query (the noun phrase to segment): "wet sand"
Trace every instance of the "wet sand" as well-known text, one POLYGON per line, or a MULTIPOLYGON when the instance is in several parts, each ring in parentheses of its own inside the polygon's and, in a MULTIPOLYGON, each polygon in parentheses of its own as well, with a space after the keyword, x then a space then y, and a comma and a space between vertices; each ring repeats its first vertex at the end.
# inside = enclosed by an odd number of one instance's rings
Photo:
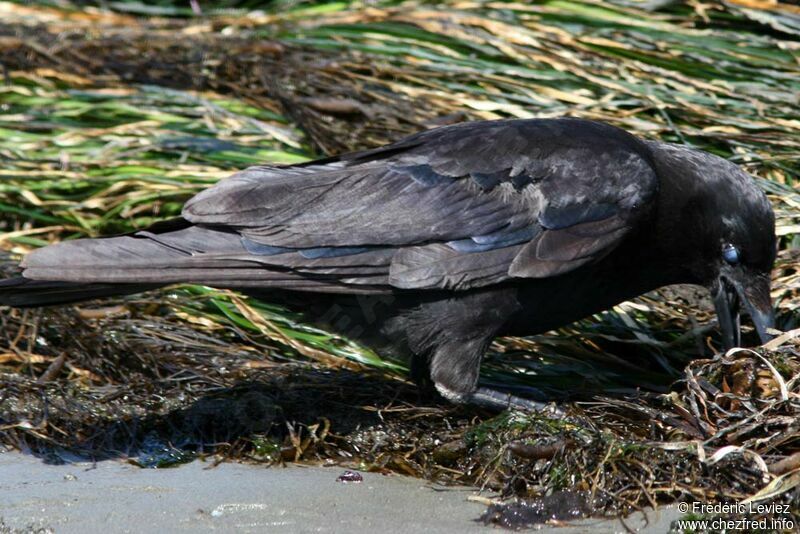
MULTIPOLYGON (((20 529, 24 532, 44 528, 57 533, 188 532, 201 531, 232 532, 360 532, 403 533, 425 532, 450 533, 490 532, 491 528, 475 521, 486 509, 484 504, 469 501, 468 497, 479 494, 474 488, 442 487, 404 476, 361 473, 364 482, 344 484, 336 479, 345 470, 339 467, 310 467, 298 466, 265 468, 255 465, 227 463, 216 466, 198 461, 169 469, 143 469, 121 461, 49 465, 33 456, 10 452, 0 454, 0 520, 0 531, 20 529)), ((620 521, 585 520, 567 528, 552 529, 560 533, 589 532, 593 534, 624 531, 620 521)), ((644 528, 641 517, 627 520, 628 525, 649 532, 665 532, 676 513, 650 514, 650 526, 644 528)))

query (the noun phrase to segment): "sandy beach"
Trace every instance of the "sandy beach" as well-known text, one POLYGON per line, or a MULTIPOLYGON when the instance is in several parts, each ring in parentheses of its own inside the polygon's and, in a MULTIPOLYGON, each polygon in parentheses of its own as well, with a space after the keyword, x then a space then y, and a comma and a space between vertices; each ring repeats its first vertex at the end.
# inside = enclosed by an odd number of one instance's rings
MULTIPOLYGON (((199 461, 169 469, 143 469, 122 461, 51 465, 38 458, 14 452, 0 453, 0 532, 113 533, 136 532, 182 532, 205 531, 226 532, 373 532, 398 533, 423 532, 456 533, 486 532, 492 529, 475 520, 487 509, 482 503, 467 500, 480 492, 472 488, 439 486, 403 476, 362 473, 363 481, 359 483, 343 483, 336 480, 345 470, 340 467, 313 467, 297 466, 264 468, 256 465, 224 463, 217 466, 199 461)), ((621 522, 588 519, 557 531, 563 533, 624 531, 621 522)), ((676 512, 649 513, 650 525, 646 528, 641 516, 625 521, 630 526, 652 532, 665 532, 676 512)), ((544 532, 556 528, 545 526, 544 532)))

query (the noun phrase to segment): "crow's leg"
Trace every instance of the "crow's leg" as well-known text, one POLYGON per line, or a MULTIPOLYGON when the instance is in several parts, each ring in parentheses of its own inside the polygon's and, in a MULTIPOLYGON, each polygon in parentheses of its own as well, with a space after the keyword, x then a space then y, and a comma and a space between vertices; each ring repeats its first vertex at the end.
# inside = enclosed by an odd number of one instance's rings
POLYGON ((408 347, 413 356, 411 363, 412 378, 422 388, 433 386, 442 397, 454 403, 470 403, 501 410, 509 408, 540 411, 546 408, 545 404, 477 386, 482 358, 492 341, 512 314, 520 309, 515 289, 504 288, 478 291, 424 303, 396 317, 389 325, 394 333, 402 333, 408 341, 408 347))
POLYGON ((558 416, 565 416, 563 410, 551 403, 546 403, 523 398, 507 393, 483 387, 479 387, 468 397, 467 402, 477 405, 499 410, 511 409, 522 411, 533 411, 546 413, 558 416))
POLYGON ((548 412, 557 415, 564 415, 561 410, 546 403, 532 400, 484 387, 477 387, 481 360, 491 340, 492 339, 454 340, 438 346, 430 362, 430 376, 434 383, 437 391, 445 398, 456 403, 473 404, 498 410, 512 409, 526 411, 548 412))
POLYGON ((476 391, 482 356, 488 346, 489 340, 485 339, 451 339, 438 345, 434 351, 429 363, 430 377, 439 393, 449 401, 457 403, 468 403, 472 394, 476 391))

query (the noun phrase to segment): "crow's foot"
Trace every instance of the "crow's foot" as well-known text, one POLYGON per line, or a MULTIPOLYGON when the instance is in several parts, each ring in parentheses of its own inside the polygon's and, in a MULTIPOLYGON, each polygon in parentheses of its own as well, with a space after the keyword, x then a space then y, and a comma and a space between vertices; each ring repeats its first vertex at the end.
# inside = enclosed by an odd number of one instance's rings
POLYGON ((470 395, 465 400, 465 402, 489 408, 500 410, 510 409, 524 411, 534 411, 559 416, 565 416, 564 412, 554 404, 535 401, 484 387, 479 387, 470 395))

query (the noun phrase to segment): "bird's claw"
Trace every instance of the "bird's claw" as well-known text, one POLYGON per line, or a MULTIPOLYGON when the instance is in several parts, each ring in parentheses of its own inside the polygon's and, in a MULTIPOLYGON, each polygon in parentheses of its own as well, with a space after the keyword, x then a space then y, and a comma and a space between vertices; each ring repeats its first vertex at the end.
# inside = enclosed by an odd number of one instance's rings
POLYGON ((480 387, 473 392, 468 398, 468 402, 477 405, 494 409, 503 410, 508 409, 531 412, 529 411, 545 413, 558 416, 565 416, 563 410, 551 403, 546 403, 532 400, 484 387, 480 387))

